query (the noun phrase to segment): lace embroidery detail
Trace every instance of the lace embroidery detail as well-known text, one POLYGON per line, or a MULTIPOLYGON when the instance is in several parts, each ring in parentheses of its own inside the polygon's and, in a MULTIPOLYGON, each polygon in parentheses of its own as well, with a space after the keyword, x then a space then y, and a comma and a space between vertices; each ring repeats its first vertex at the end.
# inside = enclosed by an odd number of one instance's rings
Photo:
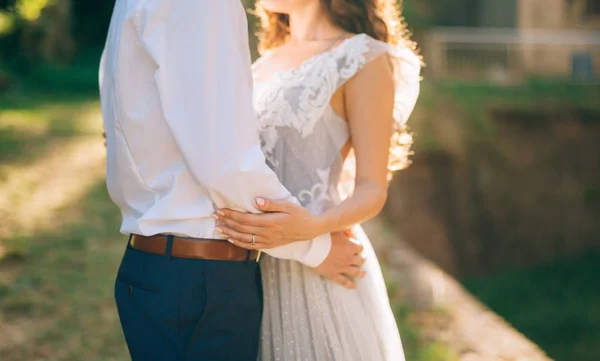
POLYGON ((274 168, 279 166, 279 162, 275 159, 273 154, 278 137, 277 131, 275 127, 269 126, 260 130, 261 146, 266 158, 271 164, 274 168))
POLYGON ((347 80, 366 64, 366 59, 364 55, 368 50, 367 37, 363 33, 348 39, 332 50, 315 56, 307 60, 299 67, 274 74, 270 80, 258 86, 264 90, 256 93, 255 101, 255 109, 257 113, 259 128, 263 129, 269 126, 292 127, 298 131, 303 138, 311 134, 334 93, 342 82, 347 80), (286 93, 297 95, 297 109, 295 112, 286 97, 286 93))
POLYGON ((323 208, 323 202, 331 199, 328 193, 330 172, 331 172, 331 167, 325 170, 321 169, 316 169, 316 172, 319 179, 319 182, 315 184, 310 190, 304 190, 298 193, 297 197, 305 206, 311 213, 318 213, 322 212, 323 208))

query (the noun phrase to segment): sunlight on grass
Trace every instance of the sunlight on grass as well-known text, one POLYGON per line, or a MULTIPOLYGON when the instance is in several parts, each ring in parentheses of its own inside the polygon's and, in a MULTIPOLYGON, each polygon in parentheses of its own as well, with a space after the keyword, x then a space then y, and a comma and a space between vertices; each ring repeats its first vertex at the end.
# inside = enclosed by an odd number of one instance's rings
POLYGON ((76 134, 96 133, 101 132, 102 126, 102 119, 99 110, 99 104, 97 101, 81 102, 75 106, 69 103, 63 104, 53 104, 41 105, 37 107, 24 109, 17 107, 12 108, 8 107, 4 109, 0 113, 0 129, 10 128, 19 132, 28 133, 37 135, 76 134))
POLYGON ((4 285, 4 296, 1 300, 0 329, 0 351, 5 361, 44 359, 53 360, 122 360, 127 353, 120 329, 112 295, 113 279, 127 239, 117 233, 120 220, 119 213, 107 196, 103 181, 60 211, 67 222, 58 224, 55 229, 32 235, 24 240, 31 245, 20 276, 12 285, 4 285))
MULTIPOLYGON (((60 146, 45 154, 37 159, 29 165, 9 168, 4 182, 0 183, 0 229, 0 241, 9 234, 18 235, 27 235, 40 230, 54 227, 56 219, 63 216, 59 214, 59 208, 71 202, 87 191, 88 187, 96 181, 103 179, 105 151, 101 140, 97 138, 79 137, 72 140, 64 140, 60 146)), ((10 242, 2 243, 10 250, 14 250, 10 242)))
POLYGON ((29 245, 22 241, 22 237, 52 226, 58 217, 57 210, 86 192, 89 186, 104 176, 104 149, 101 136, 102 122, 98 101, 94 100, 75 101, 71 100, 48 102, 36 102, 24 96, 16 96, 11 98, 1 97, 2 109, 0 117, 0 252, 5 256, 22 256, 28 252, 29 245))
POLYGON ((68 137, 87 135, 97 137, 101 142, 102 121, 98 100, 80 100, 60 99, 53 101, 36 101, 23 96, 1 96, 0 105, 0 184, 7 179, 13 168, 22 166, 32 162, 36 157, 41 156, 64 143, 68 137))

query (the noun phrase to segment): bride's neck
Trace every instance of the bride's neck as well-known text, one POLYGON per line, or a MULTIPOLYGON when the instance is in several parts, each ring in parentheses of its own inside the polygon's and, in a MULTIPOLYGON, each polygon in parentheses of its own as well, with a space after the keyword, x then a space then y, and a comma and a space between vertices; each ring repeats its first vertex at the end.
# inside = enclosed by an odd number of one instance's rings
POLYGON ((321 2, 319 1, 314 3, 289 14, 290 32, 290 43, 297 43, 311 41, 327 40, 339 35, 341 31, 338 27, 334 25, 322 7, 321 2))

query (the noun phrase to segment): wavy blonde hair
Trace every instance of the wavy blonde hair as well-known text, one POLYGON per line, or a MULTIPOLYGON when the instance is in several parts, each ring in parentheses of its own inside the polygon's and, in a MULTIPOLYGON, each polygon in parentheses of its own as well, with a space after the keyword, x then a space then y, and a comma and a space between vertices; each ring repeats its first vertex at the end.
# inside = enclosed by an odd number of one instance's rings
MULTIPOLYGON (((356 34, 364 33, 376 39, 394 46, 406 47, 417 53, 417 47, 415 42, 411 40, 411 35, 402 15, 401 6, 397 0, 320 0, 329 17, 334 24, 349 33, 356 34)), ((288 39, 290 34, 289 21, 289 16, 285 14, 269 12, 258 2, 253 13, 260 19, 257 35, 259 42, 258 50, 261 54, 268 50, 276 48, 284 44, 288 39)), ((394 132, 391 139, 390 158, 388 163, 389 179, 394 171, 406 168, 410 163, 409 157, 411 153, 410 148, 413 142, 412 135, 407 130, 407 126, 399 126, 394 123, 394 132)))

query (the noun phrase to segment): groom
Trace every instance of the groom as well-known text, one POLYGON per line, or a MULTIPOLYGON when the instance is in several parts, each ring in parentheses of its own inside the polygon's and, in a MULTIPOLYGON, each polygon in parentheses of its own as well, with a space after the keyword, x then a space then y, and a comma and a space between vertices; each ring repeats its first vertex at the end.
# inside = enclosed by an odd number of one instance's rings
MULTIPOLYGON (((245 12, 239 0, 117 0, 100 69, 101 102, 107 141, 107 185, 111 198, 121 210, 123 218, 121 232, 131 235, 115 283, 115 296, 125 338, 134 361, 165 361, 188 360, 217 361, 256 361, 262 302, 257 252, 235 247, 214 231, 215 220, 210 216, 215 209, 225 207, 252 212, 260 212, 255 198, 284 199, 297 203, 267 166, 260 147, 252 105, 252 82, 245 12)), ((296 260, 331 278, 338 278, 344 269, 353 265, 346 261, 362 249, 340 233, 284 245, 264 251, 276 257, 296 260)))

